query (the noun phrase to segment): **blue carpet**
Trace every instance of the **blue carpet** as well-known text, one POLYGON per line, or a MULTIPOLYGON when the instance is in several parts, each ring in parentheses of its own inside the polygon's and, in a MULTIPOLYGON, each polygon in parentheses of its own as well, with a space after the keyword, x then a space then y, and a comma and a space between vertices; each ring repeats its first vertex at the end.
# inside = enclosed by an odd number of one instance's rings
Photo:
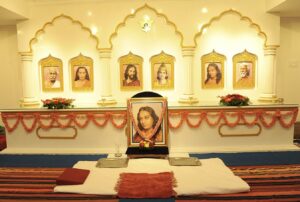
POLYGON ((162 199, 119 199, 119 202, 175 202, 175 199, 173 198, 166 198, 162 199))
POLYGON ((108 155, 19 155, 5 154, 1 154, 0 157, 0 167, 71 167, 78 161, 95 161, 99 159, 100 158, 104 158, 108 155))
POLYGON ((190 154, 191 157, 196 157, 200 159, 214 158, 218 158, 222 159, 227 166, 234 166, 255 165, 271 165, 296 164, 300 164, 300 151, 287 151, 285 152, 256 152, 234 153, 216 153, 194 154, 190 154))
MULTIPOLYGON (((289 151, 285 152, 256 152, 234 153, 216 153, 194 154, 190 154, 190 156, 195 157, 202 159, 213 158, 219 158, 223 160, 227 166, 260 165, 269 165, 292 164, 300 164, 300 151, 289 151)), ((0 154, 0 167, 71 167, 78 161, 96 161, 100 158, 104 158, 108 155, 103 154, 101 155, 22 155, 4 154, 0 154)))

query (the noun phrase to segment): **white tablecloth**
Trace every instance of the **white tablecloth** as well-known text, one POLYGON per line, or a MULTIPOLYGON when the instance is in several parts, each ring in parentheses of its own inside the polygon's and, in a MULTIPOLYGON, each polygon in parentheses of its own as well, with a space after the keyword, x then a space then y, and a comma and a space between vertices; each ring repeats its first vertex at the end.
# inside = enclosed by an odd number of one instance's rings
POLYGON ((246 192, 250 191, 249 185, 239 177, 234 175, 232 171, 225 165, 221 159, 215 158, 201 160, 201 166, 170 166, 168 160, 162 159, 157 159, 143 158, 141 159, 130 159, 127 168, 99 168, 95 167, 97 161, 80 161, 74 165, 74 168, 86 169, 90 170, 90 173, 83 185, 70 185, 56 186, 54 190, 56 192, 64 192, 90 194, 111 195, 116 195, 115 187, 119 177, 119 174, 123 172, 136 173, 144 173, 173 172, 177 182, 177 187, 174 188, 178 195, 210 194, 220 194, 246 192))

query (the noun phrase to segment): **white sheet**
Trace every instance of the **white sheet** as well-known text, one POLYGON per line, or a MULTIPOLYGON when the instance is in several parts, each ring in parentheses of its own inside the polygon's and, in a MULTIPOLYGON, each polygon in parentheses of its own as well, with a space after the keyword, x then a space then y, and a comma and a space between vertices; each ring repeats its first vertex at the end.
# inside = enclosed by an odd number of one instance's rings
POLYGON ((95 167, 97 161, 80 161, 74 165, 74 168, 87 169, 91 171, 84 184, 80 185, 67 185, 57 186, 54 188, 54 192, 64 192, 90 194, 111 195, 116 195, 115 186, 119 177, 119 174, 123 172, 138 173, 155 173, 169 171, 173 171, 177 182, 177 187, 174 188, 178 195, 209 194, 220 194, 244 192, 250 191, 249 185, 239 177, 234 175, 232 171, 225 165, 221 159, 215 158, 201 160, 202 166, 170 166, 167 159, 154 159, 146 158, 144 159, 130 159, 127 168, 99 168, 95 167))

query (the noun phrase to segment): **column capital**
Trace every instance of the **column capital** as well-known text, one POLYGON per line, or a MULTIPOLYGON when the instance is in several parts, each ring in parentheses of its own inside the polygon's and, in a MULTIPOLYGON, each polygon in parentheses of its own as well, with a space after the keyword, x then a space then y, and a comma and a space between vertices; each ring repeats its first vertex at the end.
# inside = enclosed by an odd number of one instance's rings
POLYGON ((183 57, 193 57, 194 55, 195 50, 195 46, 183 46, 182 49, 182 53, 183 57))
POLYGON ((32 52, 19 52, 19 53, 21 57, 21 61, 32 61, 33 56, 32 52))
POLYGON ((103 48, 99 49, 99 57, 101 58, 105 58, 110 59, 111 57, 111 52, 112 52, 111 48, 103 48))
POLYGON ((277 47, 278 49, 279 45, 266 45, 264 48, 264 55, 276 55, 277 47))

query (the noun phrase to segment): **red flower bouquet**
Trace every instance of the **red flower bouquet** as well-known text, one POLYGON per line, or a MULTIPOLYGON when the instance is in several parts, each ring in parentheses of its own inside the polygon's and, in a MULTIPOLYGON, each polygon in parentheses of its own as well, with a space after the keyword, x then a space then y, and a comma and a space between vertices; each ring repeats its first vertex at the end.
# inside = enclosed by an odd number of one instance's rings
POLYGON ((225 96, 220 96, 220 105, 229 106, 245 106, 249 105, 250 101, 249 98, 239 94, 229 94, 225 96))
POLYGON ((53 98, 51 99, 41 100, 43 103, 43 107, 47 107, 49 109, 64 109, 72 107, 74 107, 74 105, 72 105, 72 103, 74 100, 74 99, 58 98, 53 98))

